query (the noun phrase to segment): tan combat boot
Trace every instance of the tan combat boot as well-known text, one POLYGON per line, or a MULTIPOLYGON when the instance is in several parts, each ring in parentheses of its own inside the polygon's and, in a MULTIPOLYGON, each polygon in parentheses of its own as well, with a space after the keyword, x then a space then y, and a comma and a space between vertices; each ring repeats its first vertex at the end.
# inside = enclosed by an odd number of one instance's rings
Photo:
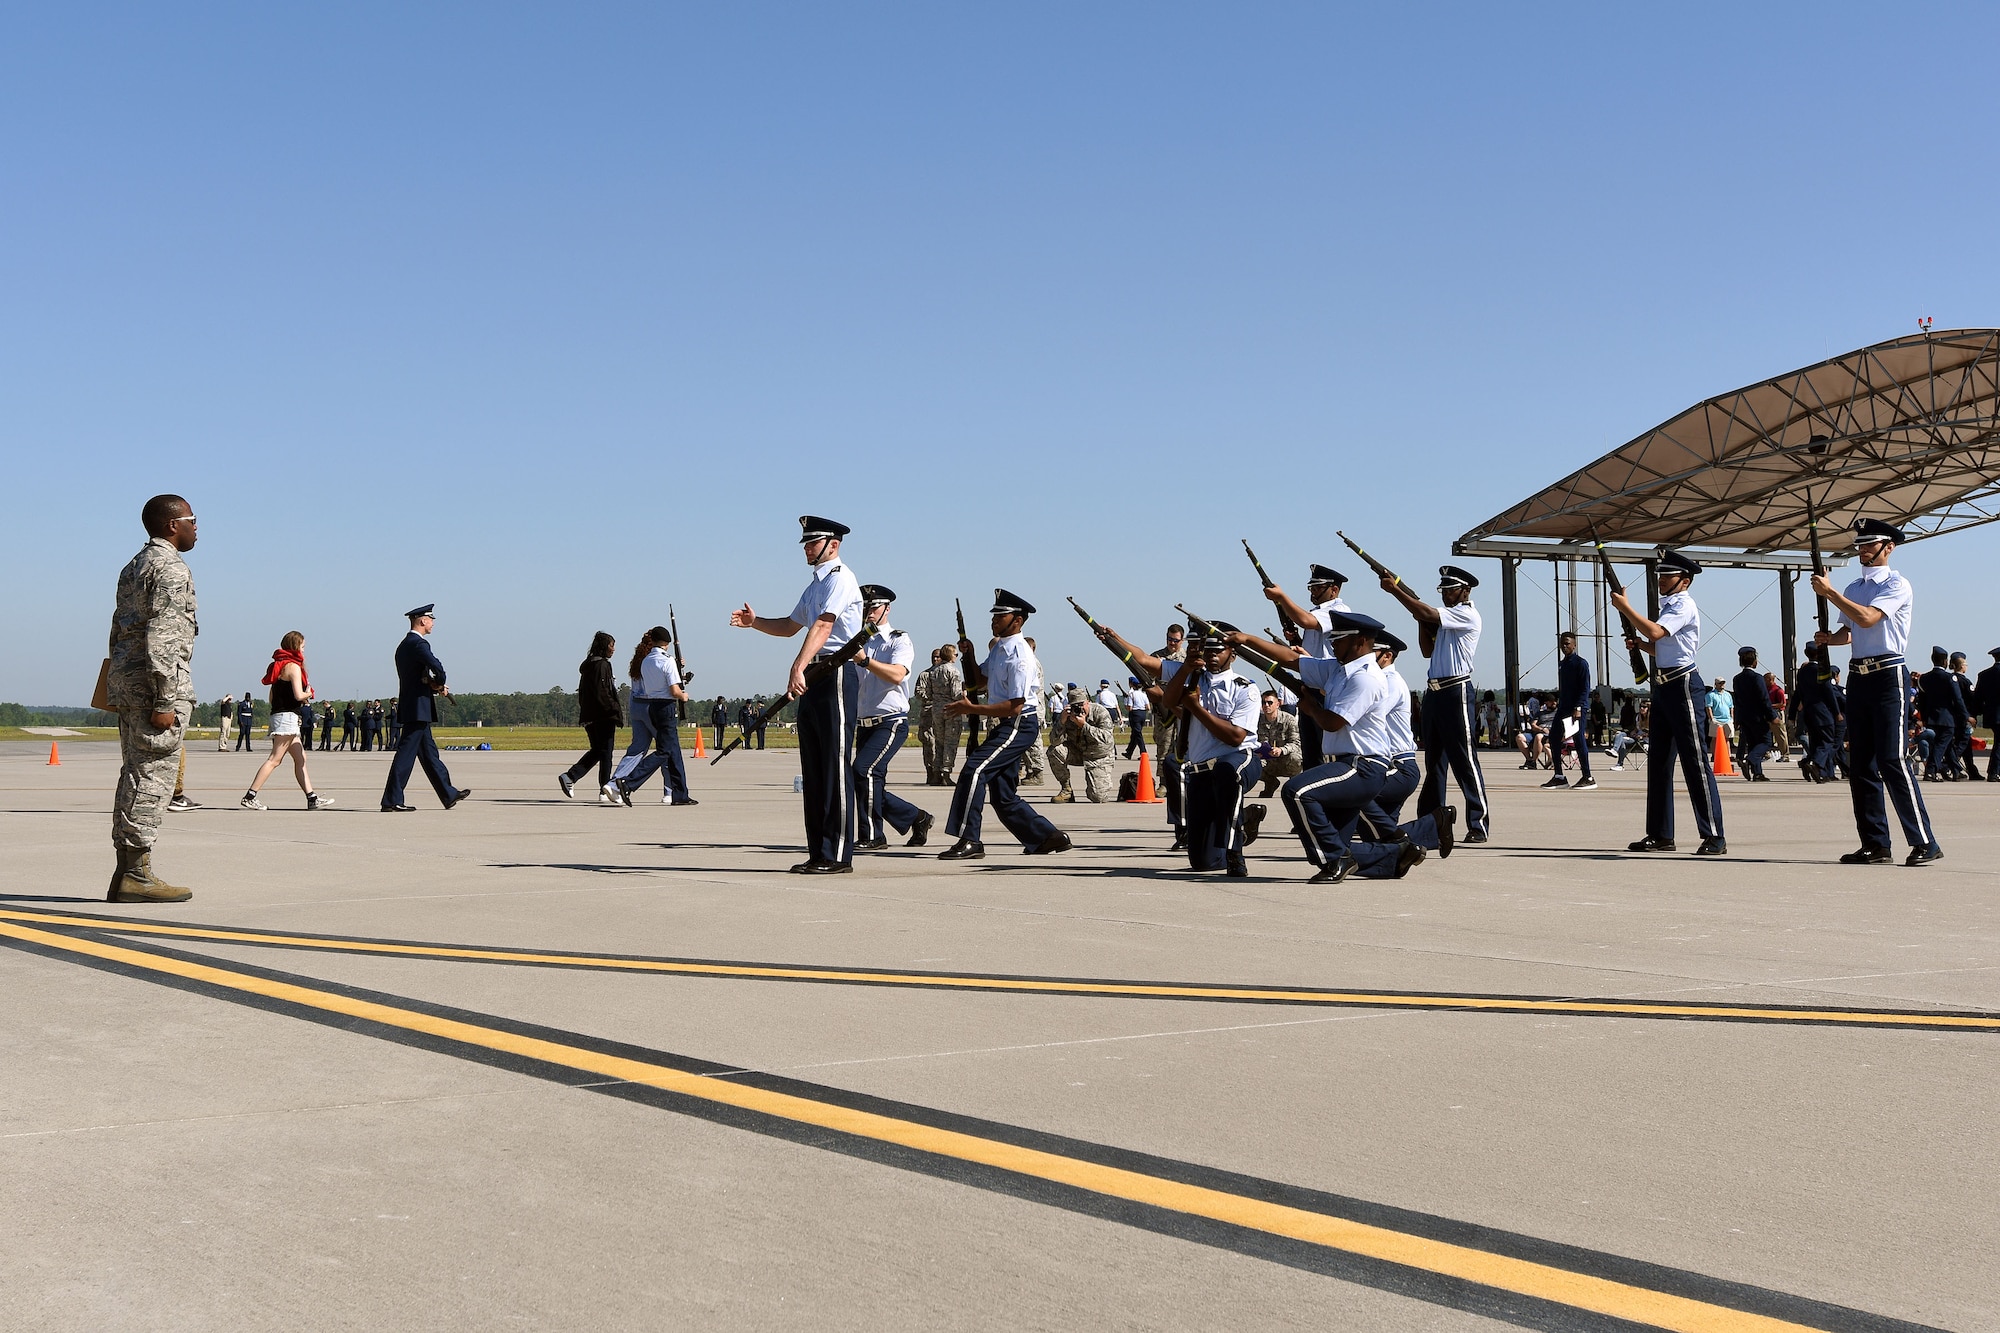
POLYGON ((1051 799, 1051 803, 1073 803, 1075 799, 1072 788, 1065 785, 1051 799))
POLYGON ((166 883, 155 875, 150 866, 150 850, 119 848, 117 852, 119 864, 106 901, 117 903, 146 902, 179 902, 188 900, 193 896, 191 890, 166 883))

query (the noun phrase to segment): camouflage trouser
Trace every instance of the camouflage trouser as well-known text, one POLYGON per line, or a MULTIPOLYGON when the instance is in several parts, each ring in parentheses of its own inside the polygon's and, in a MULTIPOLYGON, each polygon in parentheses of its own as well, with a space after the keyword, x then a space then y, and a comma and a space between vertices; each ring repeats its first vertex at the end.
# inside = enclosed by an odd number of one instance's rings
POLYGON ((1262 795, 1268 796, 1274 793, 1277 786, 1290 777, 1297 776, 1302 770, 1301 759, 1288 753, 1264 763, 1261 775, 1263 786, 1262 795))
POLYGON ((965 725, 964 718, 943 715, 940 706, 932 721, 932 743, 935 757, 935 770, 941 777, 951 775, 957 766, 959 749, 965 725))
MULTIPOLYGON (((1115 759, 1108 756, 1102 759, 1086 761, 1082 764, 1084 775, 1084 793, 1090 801, 1098 803, 1115 802, 1117 779, 1115 759)), ((1071 766, 1067 756, 1067 746, 1063 744, 1049 746, 1047 758, 1050 771, 1062 787, 1071 788, 1071 766)))
POLYGON ((1046 774, 1042 737, 1045 733, 1038 733, 1035 742, 1027 747, 1023 754, 1019 781, 1019 785, 1042 785, 1046 774))
POLYGON ((937 750, 934 722, 929 707, 921 707, 917 712, 916 727, 917 735, 925 767, 927 778, 934 777, 940 772, 936 766, 937 750))
POLYGON ((1164 759, 1173 752, 1179 720, 1178 714, 1169 714, 1163 710, 1156 710, 1154 733, 1154 763, 1156 772, 1164 759))
POLYGON ((114 799, 112 838, 115 847, 141 850, 150 849, 176 784, 189 708, 187 704, 176 705, 176 726, 161 731, 152 727, 149 708, 119 710, 119 725, 122 762, 114 799))

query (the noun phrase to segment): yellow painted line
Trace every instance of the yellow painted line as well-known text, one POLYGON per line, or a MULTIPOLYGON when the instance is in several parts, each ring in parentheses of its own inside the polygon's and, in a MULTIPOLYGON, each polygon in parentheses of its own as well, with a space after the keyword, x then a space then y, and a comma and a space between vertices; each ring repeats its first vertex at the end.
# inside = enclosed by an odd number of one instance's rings
POLYGON ((739 963, 610 958, 518 950, 380 941, 350 941, 238 929, 111 921, 88 916, 0 909, 0 919, 92 929, 115 934, 144 935, 414 958, 558 966, 583 969, 728 978, 875 984, 934 990, 973 990, 1133 998, 1201 999, 1329 1006, 1557 1014, 1577 1016, 1770 1021, 1835 1026, 1897 1026, 1946 1030, 2000 1032, 2000 1014, 1929 1011, 1795 1008, 1745 1005, 1682 1005, 1605 1000, 1216 986, 1169 985, 1048 978, 989 978, 966 974, 898 972, 739 963))
POLYGON ((918 1151, 1462 1280, 1593 1313, 1684 1333, 1774 1333, 1812 1327, 1402 1232, 949 1130, 542 1039, 181 959, 159 956, 109 943, 0 922, 0 934, 41 946, 421 1034, 918 1151))

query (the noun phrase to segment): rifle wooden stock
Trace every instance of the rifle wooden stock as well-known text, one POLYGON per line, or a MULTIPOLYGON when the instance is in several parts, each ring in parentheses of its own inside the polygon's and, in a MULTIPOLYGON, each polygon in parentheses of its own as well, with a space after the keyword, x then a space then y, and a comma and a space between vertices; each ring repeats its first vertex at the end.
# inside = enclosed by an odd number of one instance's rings
MULTIPOLYGON (((1592 538, 1607 585, 1615 595, 1624 595, 1624 586, 1616 574, 1613 564, 1603 543, 1596 541, 1594 533, 1592 538)), ((1635 646, 1628 649, 1635 684, 1644 684, 1649 678, 1651 673, 1642 651, 1635 646)), ((1628 637, 1634 638, 1638 637, 1633 621, 1621 611, 1620 618, 1628 637)))
MULTIPOLYGON (((1159 684, 1157 680, 1151 678, 1151 674, 1139 665, 1132 655, 1108 643, 1104 645, 1140 680, 1142 687, 1159 684)), ((1079 616, 1090 626, 1094 633, 1102 628, 1080 604, 1072 597, 1066 598, 1079 616)))
MULTIPOLYGON (((830 657, 809 664, 802 675, 808 688, 843 667, 860 652, 870 636, 864 633, 858 633, 830 657)), ((711 759, 711 767, 744 743, 749 734, 768 724, 793 698, 788 692, 781 692, 749 725, 737 738, 731 741, 711 759)))
POLYGON ((1336 534, 1356 555, 1360 557, 1379 578, 1387 579, 1396 584, 1401 584, 1402 580, 1383 564, 1368 553, 1343 532, 1336 530, 1336 534))
MULTIPOLYGON (((1284 631, 1283 637, 1289 643, 1297 647, 1301 641, 1299 637, 1301 628, 1281 606, 1276 606, 1277 614, 1284 631)), ((1250 560, 1264 588, 1269 589, 1277 586, 1274 580, 1270 577, 1246 539, 1240 539, 1246 554, 1250 560)))

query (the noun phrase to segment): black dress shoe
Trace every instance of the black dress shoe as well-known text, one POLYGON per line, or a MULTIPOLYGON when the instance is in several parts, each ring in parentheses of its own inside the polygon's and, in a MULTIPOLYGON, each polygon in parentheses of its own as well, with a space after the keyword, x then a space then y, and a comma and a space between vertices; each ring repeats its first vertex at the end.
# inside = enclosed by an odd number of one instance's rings
POLYGON ((1073 843, 1066 833, 1058 829, 1036 846, 1024 849, 1024 854, 1033 855, 1044 855, 1058 853, 1072 849, 1073 843))
POLYGON ((449 810, 453 808, 472 794, 471 789, 456 789, 452 800, 444 804, 444 809, 449 810))
POLYGON ((1649 852, 1672 851, 1676 849, 1675 840, 1654 838, 1650 836, 1628 844, 1628 851, 1635 852, 1649 852))
POLYGON ((1700 856, 1719 856, 1727 854, 1726 840, 1720 837, 1703 839, 1693 855, 1700 856))
POLYGON ((806 862, 804 868, 794 867, 795 872, 807 874, 840 874, 851 873, 853 869, 851 863, 844 863, 821 860, 806 862))
POLYGON ((1184 851, 1187 847, 1187 843, 1185 834, 1177 830, 1174 840, 1170 847, 1169 851, 1184 851))
POLYGON ((1452 806, 1441 806, 1434 812, 1436 828, 1439 844, 1438 853, 1441 859, 1447 858, 1451 855, 1455 845, 1455 827, 1457 815, 1456 808, 1452 806))
POLYGON ((381 807, 382 812, 389 813, 405 813, 414 812, 415 807, 405 804, 386 804, 381 807))
POLYGON ((1233 853, 1226 858, 1226 873, 1229 878, 1248 878, 1247 864, 1241 853, 1233 853))
POLYGON ((1425 859, 1425 850, 1412 842, 1406 842, 1398 856, 1393 876, 1399 879, 1406 876, 1409 871, 1425 859))
POLYGON ((885 838, 864 841, 859 841, 854 844, 854 851, 879 851, 887 849, 888 844, 885 838))
POLYGON ((812 857, 805 861, 795 864, 789 868, 789 873, 800 874, 818 873, 818 867, 824 864, 819 857, 812 857))
POLYGON ((672 803, 676 806, 694 806, 700 803, 697 798, 690 797, 682 799, 677 799, 672 803))
POLYGON ((1913 848, 1906 858, 1904 864, 1911 867, 1925 865, 1942 859, 1943 854, 1940 845, 1933 843, 1924 848, 1913 848))
POLYGON ((927 812, 922 812, 913 823, 905 845, 909 847, 924 847, 927 843, 928 835, 935 822, 935 817, 927 812))
POLYGON ((1342 882, 1358 865, 1353 859, 1343 854, 1332 863, 1320 870, 1308 883, 1315 884, 1329 884, 1342 882))
POLYGON ((1261 804, 1250 804, 1244 808, 1241 819, 1243 834, 1242 844, 1246 847, 1255 842, 1260 834, 1261 824, 1268 814, 1268 808, 1261 804))
POLYGON ((1489 840, 1486 832, 1476 829, 1469 831, 1460 841, 1467 845, 1485 844, 1489 840))
POLYGON ((1891 864, 1894 859, 1890 848, 1865 846, 1838 858, 1840 864, 1855 865, 1891 864))
POLYGON ((985 855, 982 843, 962 838, 950 848, 938 854, 938 859, 949 860, 983 859, 985 855))

